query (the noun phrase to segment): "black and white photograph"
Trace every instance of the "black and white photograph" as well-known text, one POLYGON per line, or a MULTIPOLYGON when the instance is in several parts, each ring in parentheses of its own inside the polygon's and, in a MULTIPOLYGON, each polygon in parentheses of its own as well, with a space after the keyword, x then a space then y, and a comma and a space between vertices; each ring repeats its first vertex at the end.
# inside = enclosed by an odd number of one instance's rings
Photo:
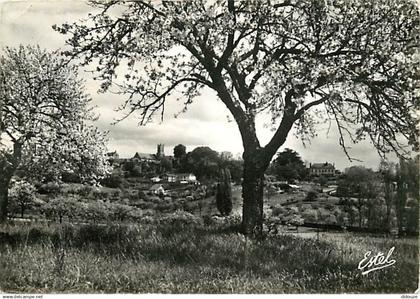
POLYGON ((419 291, 419 211, 420 29, 420 2, 416 0, 170 0, 0 0, 0 299, 41 298, 54 295, 143 294, 399 294, 396 298, 417 298, 419 291))

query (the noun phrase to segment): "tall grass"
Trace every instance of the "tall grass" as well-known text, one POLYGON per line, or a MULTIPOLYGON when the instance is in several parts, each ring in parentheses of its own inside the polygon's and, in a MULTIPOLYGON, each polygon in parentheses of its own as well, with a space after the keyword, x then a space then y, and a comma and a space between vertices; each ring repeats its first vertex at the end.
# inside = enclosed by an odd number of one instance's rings
POLYGON ((418 273, 418 251, 417 242, 378 238, 347 236, 343 238, 332 238, 323 240, 305 239, 289 235, 271 237, 262 241, 252 240, 225 227, 205 226, 195 223, 185 224, 154 224, 122 225, 23 225, 0 228, 0 290, 10 292, 48 293, 52 292, 77 293, 266 293, 411 293, 416 289, 418 273), (387 252, 392 245, 396 247, 393 258, 397 261, 394 266, 362 276, 356 266, 367 250, 387 252))

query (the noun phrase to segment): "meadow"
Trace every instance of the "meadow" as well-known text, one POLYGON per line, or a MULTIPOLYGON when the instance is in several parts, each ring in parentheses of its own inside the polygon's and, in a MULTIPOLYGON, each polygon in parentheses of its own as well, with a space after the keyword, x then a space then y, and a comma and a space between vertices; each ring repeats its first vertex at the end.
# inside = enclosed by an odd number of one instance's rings
POLYGON ((238 232, 238 219, 229 216, 224 223, 219 223, 184 212, 157 219, 145 218, 143 222, 112 224, 92 224, 12 223, 0 227, 0 292, 23 293, 413 293, 418 286, 418 239, 399 239, 383 236, 374 236, 345 233, 333 236, 323 235, 318 239, 283 233, 258 240, 247 238, 238 232), (363 276, 357 266, 367 250, 387 252, 392 246, 396 247, 392 257, 397 261, 393 266, 363 276))

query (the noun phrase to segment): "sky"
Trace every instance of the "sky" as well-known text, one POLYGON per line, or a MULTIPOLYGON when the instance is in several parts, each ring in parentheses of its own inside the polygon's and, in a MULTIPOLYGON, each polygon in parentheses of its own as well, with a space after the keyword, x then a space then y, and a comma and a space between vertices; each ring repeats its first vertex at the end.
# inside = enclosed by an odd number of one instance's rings
MULTIPOLYGON (((136 152, 155 153, 157 144, 161 143, 165 144, 165 154, 172 155, 174 146, 178 144, 184 144, 189 152, 198 146, 208 146, 217 151, 230 151, 235 156, 240 156, 242 152, 242 145, 238 129, 235 122, 229 121, 229 112, 213 92, 207 91, 191 105, 186 113, 182 113, 177 117, 173 116, 183 108, 181 103, 169 98, 167 102, 164 122, 156 122, 139 127, 137 117, 131 117, 115 125, 110 124, 120 115, 115 112, 116 107, 123 102, 124 98, 111 94, 97 94, 98 84, 92 80, 90 73, 81 71, 81 75, 86 81, 86 89, 92 98, 97 112, 100 116, 96 124, 100 129, 109 131, 109 140, 108 147, 111 152, 115 150, 123 157, 132 157, 136 152)), ((83 1, 52 0, 46 1, 35 0, 23 1, 8 1, 0 0, 0 48, 7 46, 13 47, 18 45, 37 44, 49 50, 53 50, 65 47, 65 36, 52 30, 51 26, 55 24, 59 25, 67 21, 73 22, 86 17, 89 12, 95 12, 83 1)), ((361 161, 350 162, 339 145, 337 131, 333 129, 328 132, 327 128, 323 127, 317 129, 318 136, 305 146, 290 133, 286 143, 279 149, 290 148, 298 152, 304 161, 311 163, 327 162, 334 163, 337 168, 341 170, 354 165, 362 165, 374 169, 378 168, 380 158, 373 146, 368 142, 352 145, 349 151, 351 156, 361 161)), ((264 126, 263 116, 257 128, 261 144, 265 146, 274 132, 264 126)))

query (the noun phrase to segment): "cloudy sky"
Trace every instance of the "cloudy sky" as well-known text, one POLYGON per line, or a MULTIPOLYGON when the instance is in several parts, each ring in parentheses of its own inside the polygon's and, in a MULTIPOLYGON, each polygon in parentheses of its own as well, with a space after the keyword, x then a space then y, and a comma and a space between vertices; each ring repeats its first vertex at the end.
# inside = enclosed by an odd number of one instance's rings
MULTIPOLYGON (((167 104, 165 118, 163 123, 157 122, 139 128, 135 116, 115 125, 110 125, 117 115, 114 109, 124 100, 112 94, 97 94, 98 85, 90 77, 88 73, 81 74, 86 80, 86 87, 93 99, 94 104, 98 106, 97 111, 100 115, 97 125, 101 129, 110 131, 109 150, 117 150, 121 157, 131 157, 136 151, 155 153, 157 143, 165 143, 165 154, 172 154, 174 146, 180 143, 187 146, 187 150, 191 150, 198 146, 209 146, 216 151, 229 151, 238 156, 243 151, 238 129, 234 122, 229 122, 228 111, 212 92, 206 92, 190 106, 188 111, 175 119, 174 115, 182 109, 180 103, 170 99, 167 104)), ((20 44, 38 44, 42 47, 53 50, 64 47, 65 37, 50 29, 53 24, 61 24, 66 21, 72 22, 85 17, 93 9, 81 1, 52 0, 48 1, 31 0, 27 1, 7 1, 0 1, 0 46, 16 46, 20 44)), ((306 162, 323 162, 327 161, 335 164, 337 168, 342 169, 349 166, 362 164, 377 170, 380 159, 374 148, 367 142, 352 146, 350 152, 353 157, 363 161, 350 163, 339 146, 337 132, 332 129, 327 135, 327 128, 318 128, 318 137, 305 147, 291 133, 286 143, 280 150, 287 147, 296 150, 306 162)), ((259 136, 262 144, 266 144, 273 133, 263 125, 265 121, 261 121, 258 127, 259 136)))

